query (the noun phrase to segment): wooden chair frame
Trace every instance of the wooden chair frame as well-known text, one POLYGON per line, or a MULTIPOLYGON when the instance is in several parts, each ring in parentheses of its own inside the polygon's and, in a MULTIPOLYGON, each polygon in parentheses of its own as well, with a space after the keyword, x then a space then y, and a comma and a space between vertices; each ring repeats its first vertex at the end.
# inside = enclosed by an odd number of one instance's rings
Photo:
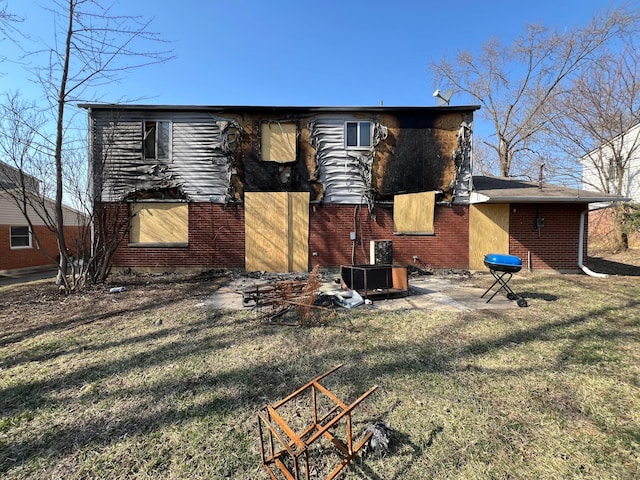
POLYGON ((354 446, 351 412, 366 398, 379 387, 374 386, 348 406, 319 382, 343 366, 341 364, 315 378, 285 398, 272 405, 265 405, 258 414, 259 422, 260 448, 263 466, 273 480, 277 480, 276 471, 280 471, 287 480, 310 479, 310 465, 309 448, 317 440, 323 437, 329 440, 342 455, 342 459, 325 480, 334 479, 373 435, 370 431, 354 446), (311 397, 311 409, 313 417, 307 427, 300 432, 296 432, 277 410, 300 396, 309 393, 311 397), (335 405, 325 414, 318 417, 318 405, 319 395, 325 395, 335 405), (346 441, 342 441, 331 432, 343 419, 346 427, 346 441))

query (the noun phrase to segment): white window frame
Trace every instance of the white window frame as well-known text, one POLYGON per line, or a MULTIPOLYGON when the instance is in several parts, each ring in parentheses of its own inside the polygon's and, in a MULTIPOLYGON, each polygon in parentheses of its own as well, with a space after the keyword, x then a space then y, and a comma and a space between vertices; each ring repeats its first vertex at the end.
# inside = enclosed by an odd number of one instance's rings
POLYGON ((371 149, 373 142, 373 122, 366 120, 368 121, 345 121, 344 126, 344 142, 345 148, 349 150, 366 149, 371 149), (369 124, 369 140, 368 145, 361 145, 361 124, 369 124), (351 124, 356 124, 356 145, 348 145, 348 126, 351 124))
POLYGON ((142 121, 142 155, 144 160, 170 160, 172 152, 172 123, 170 120, 152 119, 148 119, 142 121), (167 149, 165 156, 158 156, 159 144, 158 125, 163 123, 166 124, 168 133, 167 136, 167 149), (154 154, 153 156, 148 155, 146 146, 147 144, 147 137, 148 133, 147 126, 150 123, 155 123, 155 131, 154 154))
POLYGON ((10 249, 13 250, 25 249, 29 249, 33 248, 32 243, 32 233, 28 226, 10 226, 10 249), (14 235, 13 230, 15 228, 27 228, 28 245, 14 245, 14 237, 24 238, 24 235, 14 235))

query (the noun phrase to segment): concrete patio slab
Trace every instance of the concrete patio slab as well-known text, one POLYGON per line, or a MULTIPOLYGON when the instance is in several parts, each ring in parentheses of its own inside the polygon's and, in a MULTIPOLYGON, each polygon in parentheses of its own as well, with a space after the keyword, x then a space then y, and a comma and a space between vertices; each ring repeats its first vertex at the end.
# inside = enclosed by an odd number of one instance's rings
MULTIPOLYGON (((453 276, 441 275, 425 275, 409 279, 409 294, 405 296, 388 298, 374 298, 371 305, 364 305, 354 308, 371 308, 383 310, 410 310, 414 309, 448 311, 456 312, 489 309, 503 309, 518 308, 516 302, 508 300, 503 292, 499 293, 487 304, 487 297, 479 298, 494 280, 488 276, 478 279, 473 282, 453 276)), ((197 306, 220 309, 244 309, 242 292, 259 285, 264 285, 270 283, 260 278, 250 278, 242 277, 232 281, 223 288, 219 289, 197 306)), ((333 279, 324 277, 319 291, 328 294, 343 292, 333 279)))

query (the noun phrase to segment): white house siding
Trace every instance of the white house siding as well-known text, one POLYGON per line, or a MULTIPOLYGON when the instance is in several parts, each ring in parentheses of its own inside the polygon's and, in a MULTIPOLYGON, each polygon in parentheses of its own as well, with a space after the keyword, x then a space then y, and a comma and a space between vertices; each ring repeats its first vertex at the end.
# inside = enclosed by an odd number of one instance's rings
POLYGON ((319 116, 309 123, 311 142, 315 149, 317 170, 316 176, 324 188, 324 201, 330 203, 353 204, 363 204, 371 202, 371 174, 376 145, 387 136, 387 129, 372 119, 351 117, 319 116), (346 121, 371 121, 373 130, 373 138, 372 147, 368 149, 346 149, 344 133, 346 121))
MULTIPOLYGON (((27 222, 15 201, 7 192, 0 192, 0 225, 19 226, 26 226, 27 222)), ((78 226, 85 224, 85 218, 75 210, 63 206, 63 217, 65 226, 78 226)), ((29 209, 29 216, 33 224, 37 226, 42 226, 46 224, 33 209, 29 209)), ((50 213, 53 213, 54 206, 53 202, 49 201, 48 209, 50 213)))
MULTIPOLYGON (((621 192, 609 191, 609 193, 617 194, 630 198, 634 202, 640 203, 640 123, 624 134, 624 138, 618 137, 614 142, 624 141, 622 156, 629 155, 630 148, 634 148, 634 153, 629 159, 627 169, 624 175, 621 192)), ((611 156, 609 147, 604 146, 599 149, 597 149, 582 158, 582 185, 584 189, 592 190, 597 189, 598 191, 607 192, 607 180, 603 178, 599 171, 594 165, 600 163, 600 158, 605 159, 611 156), (589 159, 594 157, 594 161, 589 159)), ((601 203, 596 204, 591 204, 590 208, 599 208, 606 205, 601 203)))

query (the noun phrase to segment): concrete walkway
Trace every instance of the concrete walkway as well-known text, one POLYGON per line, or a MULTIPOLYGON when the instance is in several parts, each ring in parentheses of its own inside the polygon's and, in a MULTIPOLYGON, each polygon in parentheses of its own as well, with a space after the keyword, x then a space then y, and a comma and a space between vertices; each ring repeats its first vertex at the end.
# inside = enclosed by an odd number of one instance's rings
POLYGON ((23 271, 5 271, 0 274, 0 287, 11 285, 26 283, 39 280, 48 279, 54 281, 57 271, 55 268, 50 268, 44 270, 40 269, 23 271))

